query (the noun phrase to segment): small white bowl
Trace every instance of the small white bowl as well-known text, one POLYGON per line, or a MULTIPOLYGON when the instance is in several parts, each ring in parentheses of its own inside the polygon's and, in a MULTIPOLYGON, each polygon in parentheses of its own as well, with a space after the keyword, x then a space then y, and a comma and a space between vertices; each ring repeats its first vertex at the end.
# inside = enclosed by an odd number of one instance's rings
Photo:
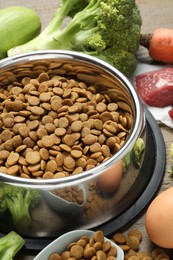
MULTIPOLYGON (((81 236, 86 235, 89 237, 92 237, 95 233, 94 231, 86 230, 76 230, 65 233, 58 238, 56 239, 43 249, 34 259, 35 260, 48 260, 48 258, 52 253, 56 253, 56 252, 60 253, 64 251, 66 249, 67 245, 79 239, 81 236)), ((124 260, 124 253, 122 249, 115 243, 105 237, 105 241, 110 241, 113 246, 117 248, 117 254, 116 259, 119 260, 124 260)))

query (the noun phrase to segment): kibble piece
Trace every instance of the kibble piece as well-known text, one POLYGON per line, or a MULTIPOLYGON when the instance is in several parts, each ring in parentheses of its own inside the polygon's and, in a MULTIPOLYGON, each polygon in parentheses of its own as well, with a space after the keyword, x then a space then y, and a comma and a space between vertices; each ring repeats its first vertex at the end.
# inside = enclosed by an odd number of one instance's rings
POLYGON ((73 257, 78 260, 83 258, 84 251, 82 247, 83 246, 77 245, 75 245, 71 247, 70 252, 71 257, 73 257))
MULTIPOLYGON (((15 100, 13 103, 13 107, 14 111, 16 111, 17 112, 22 110, 23 108, 23 102, 20 100, 15 100)), ((21 90, 21 89, 20 88, 20 90, 21 90)))
POLYGON ((110 249, 107 253, 107 256, 116 256, 117 254, 117 248, 113 246, 112 245, 110 249))
POLYGON ((148 253, 145 251, 141 251, 137 253, 138 257, 141 259, 142 259, 147 256, 148 256, 148 253))
POLYGON ((130 248, 128 245, 124 244, 119 244, 119 247, 125 252, 127 252, 130 248))
POLYGON ((54 132, 56 128, 54 124, 52 123, 46 123, 45 125, 45 129, 46 129, 48 133, 53 133, 54 132))
POLYGON ((70 169, 75 167, 75 160, 70 156, 66 157, 64 159, 64 166, 66 166, 67 168, 71 168, 70 169))
POLYGON ((31 172, 35 172, 39 170, 40 170, 40 163, 32 165, 30 165, 28 166, 28 170, 31 172))
MULTIPOLYGON (((97 250, 96 251, 103 249, 103 245, 104 244, 99 241, 95 242, 97 243, 94 243, 93 247, 97 250)), ((104 251, 105 250, 103 250, 103 251, 104 251)))
POLYGON ((48 160, 46 167, 46 171, 49 171, 54 173, 57 169, 57 164, 55 160, 50 160, 49 162, 48 160))
POLYGON ((98 250, 96 254, 97 259, 100 260, 106 260, 107 258, 106 253, 102 250, 98 250))
POLYGON ((60 99, 56 99, 58 100, 52 100, 51 102, 51 106, 52 110, 57 111, 58 111, 58 108, 59 110, 62 106, 62 100, 60 99))
POLYGON ((52 136, 44 135, 46 136, 43 136, 41 140, 44 147, 50 147, 54 145, 54 140, 52 136))
POLYGON ((69 122, 67 118, 65 117, 61 117, 58 121, 58 126, 63 128, 67 128, 69 126, 69 122))
POLYGON ((43 179, 53 179, 55 177, 54 173, 53 173, 49 171, 45 172, 43 175, 43 179))
POLYGON ((26 126, 23 126, 19 128, 19 133, 23 138, 24 136, 24 138, 29 136, 30 129, 26 126))
POLYGON ((108 110, 111 111, 116 111, 118 109, 118 105, 115 103, 109 103, 107 107, 108 110))
POLYGON ((38 89, 39 93, 46 92, 48 90, 48 86, 47 82, 41 82, 41 83, 38 87, 38 89))
POLYGON ((111 242, 109 241, 105 241, 104 243, 103 241, 102 248, 104 252, 106 252, 110 250, 111 246, 111 242))
POLYGON ((25 116, 17 115, 19 116, 15 116, 14 121, 16 123, 21 123, 25 122, 25 116))
POLYGON ((9 155, 7 159, 7 165, 10 166, 17 164, 17 163, 19 159, 19 154, 15 152, 12 151, 9 155))
POLYGON ((85 158, 80 158, 76 160, 76 166, 79 167, 85 168, 85 167, 87 164, 87 162, 85 158))
POLYGON ((47 149, 45 148, 41 148, 39 152, 42 159, 44 160, 48 160, 49 158, 49 153, 47 149))
POLYGON ((24 144, 17 147, 15 151, 20 154, 20 152, 24 151, 27 147, 32 147, 32 143, 31 145, 30 141, 28 145, 26 141, 25 143, 25 139, 23 143, 24 143, 24 144))
POLYGON ((36 164, 40 162, 41 158, 39 152, 35 151, 30 151, 32 152, 28 152, 26 155, 26 162, 30 164, 36 164))
POLYGON ((71 130, 74 132, 79 132, 82 128, 82 122, 78 120, 76 121, 71 124, 71 130))
POLYGON ((47 73, 43 72, 39 75, 38 80, 40 83, 45 81, 49 80, 49 77, 47 73))
POLYGON ((38 106, 35 106, 31 107, 31 112, 36 115, 43 115, 44 113, 44 109, 38 106))
POLYGON ((71 150, 71 156, 76 159, 76 158, 80 158, 82 155, 82 151, 78 150, 71 150))
POLYGON ((6 150, 1 150, 0 153, 0 160, 4 160, 7 159, 10 154, 10 152, 6 150))
POLYGON ((12 138, 13 134, 11 131, 6 129, 7 130, 3 130, 0 136, 2 141, 2 142, 6 142, 8 140, 12 138))
POLYGON ((75 135, 70 134, 66 134, 63 139, 63 141, 66 145, 71 146, 73 146, 75 144, 76 140, 74 136, 75 135))
POLYGON ((60 153, 58 153, 55 160, 56 160, 57 166, 62 166, 64 162, 64 156, 60 153))
POLYGON ((33 106, 38 106, 40 102, 39 98, 35 96, 29 96, 28 99, 28 103, 33 106))
POLYGON ((62 260, 66 260, 70 258, 71 256, 70 251, 67 251, 67 250, 63 252, 62 251, 61 256, 62 260))
POLYGON ((10 175, 15 175, 13 176, 17 175, 19 168, 19 166, 18 165, 14 165, 8 168, 7 169, 6 173, 10 175))
POLYGON ((85 240, 81 238, 81 240, 80 238, 77 242, 77 244, 83 247, 83 249, 86 245, 87 244, 86 240, 85 240))
POLYGON ((31 121, 27 121, 27 125, 30 130, 31 131, 35 129, 39 126, 39 121, 37 120, 33 120, 31 121))
POLYGON ((68 145, 64 144, 60 144, 59 146, 62 150, 67 152, 70 153, 71 151, 71 149, 68 145))
POLYGON ((51 98, 51 94, 48 92, 42 92, 44 93, 40 93, 39 98, 41 102, 48 102, 51 98))
POLYGON ((61 127, 62 128, 56 128, 55 133, 57 136, 64 136, 66 132, 66 129, 61 127))
POLYGON ((141 234, 140 230, 136 229, 131 229, 130 231, 129 229, 128 236, 133 236, 137 237, 140 242, 142 239, 142 232, 141 234))
POLYGON ((89 133, 90 135, 91 130, 90 132, 90 128, 89 128, 85 126, 85 127, 82 128, 81 132, 81 136, 84 137, 88 135, 89 133))
POLYGON ((126 243, 131 249, 136 250, 138 249, 140 243, 137 237, 133 236, 128 236, 126 239, 126 243))
POLYGON ((12 139, 7 140, 4 144, 4 149, 6 149, 6 150, 11 152, 14 151, 14 147, 13 144, 12 139))
POLYGON ((54 121, 52 117, 48 115, 45 116, 44 115, 41 121, 43 125, 47 124, 48 123, 53 123, 53 121, 54 121))
POLYGON ((96 249, 93 247, 86 247, 84 251, 84 259, 86 259, 87 260, 92 258, 96 253, 96 249))
POLYGON ((156 247, 158 248, 153 249, 151 254, 154 259, 156 259, 156 257, 160 254, 164 252, 162 248, 156 247))
POLYGON ((96 231, 93 237, 94 239, 94 241, 103 243, 104 241, 104 236, 103 231, 99 230, 97 231, 96 231))
POLYGON ((101 102, 97 104, 96 109, 99 113, 101 113, 105 111, 106 109, 106 104, 105 104, 101 102))
POLYGON ((90 134, 86 135, 83 139, 83 143, 86 145, 91 145, 95 143, 96 141, 97 143, 97 137, 96 136, 92 134, 90 134))
POLYGON ((44 128, 46 127, 41 127, 43 128, 39 128, 36 133, 38 138, 41 139, 44 137, 42 136, 46 136, 48 134, 46 129, 44 128))
POLYGON ((52 254, 51 254, 48 259, 49 260, 61 260, 62 259, 60 255, 56 253, 52 254))
POLYGON ((60 172, 56 172, 58 173, 54 174, 54 178, 63 178, 69 175, 64 171, 60 172))
POLYGON ((124 234, 122 233, 115 233, 112 238, 113 238, 114 241, 118 244, 124 244, 126 242, 126 238, 124 234))
POLYGON ((132 256, 137 256, 137 252, 135 251, 136 250, 130 249, 126 252, 125 251, 124 258, 126 260, 130 259, 128 258, 132 256))
POLYGON ((7 118, 3 119, 3 123, 5 127, 9 128, 13 127, 14 123, 15 123, 14 118, 10 117, 5 117, 7 118))

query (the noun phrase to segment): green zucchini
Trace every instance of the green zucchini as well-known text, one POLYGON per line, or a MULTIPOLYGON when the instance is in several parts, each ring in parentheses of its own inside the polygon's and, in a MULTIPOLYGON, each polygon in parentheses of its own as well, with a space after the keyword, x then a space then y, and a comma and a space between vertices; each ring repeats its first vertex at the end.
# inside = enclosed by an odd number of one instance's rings
POLYGON ((10 6, 8 7, 0 10, 0 59, 7 57, 7 52, 9 49, 14 47, 25 43, 29 41, 35 37, 40 33, 41 29, 41 21, 39 17, 35 11, 30 8, 25 7, 21 6, 10 6))

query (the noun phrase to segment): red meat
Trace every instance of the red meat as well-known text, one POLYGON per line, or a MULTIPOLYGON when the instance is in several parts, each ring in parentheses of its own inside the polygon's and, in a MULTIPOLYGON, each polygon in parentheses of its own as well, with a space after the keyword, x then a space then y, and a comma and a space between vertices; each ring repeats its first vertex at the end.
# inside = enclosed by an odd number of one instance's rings
POLYGON ((143 101, 150 106, 161 107, 170 106, 168 105, 173 105, 173 68, 164 68, 162 69, 156 70, 144 73, 136 76, 136 84, 137 90, 143 101))
POLYGON ((173 120, 173 108, 171 108, 168 112, 169 117, 170 115, 171 120, 173 120))

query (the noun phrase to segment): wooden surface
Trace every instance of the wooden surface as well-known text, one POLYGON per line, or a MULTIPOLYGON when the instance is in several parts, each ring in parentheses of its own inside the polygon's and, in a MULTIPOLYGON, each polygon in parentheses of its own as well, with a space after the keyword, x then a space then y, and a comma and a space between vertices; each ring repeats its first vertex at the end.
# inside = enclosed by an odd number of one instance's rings
MULTIPOLYGON (((151 32, 158 27, 162 27, 173 28, 173 17, 172 13, 173 7, 173 0, 136 0, 137 3, 141 11, 143 21, 142 30, 143 33, 151 32)), ((18 0, 0 0, 0 9, 12 5, 24 5, 32 8, 39 14, 42 21, 43 29, 47 24, 54 13, 57 6, 59 2, 58 0, 36 0, 38 1, 32 0, 28 1, 18 0)), ((172 141, 173 143, 173 130, 165 126, 161 125, 160 128, 163 135, 166 147, 166 164, 164 178, 160 188, 158 192, 160 192, 172 186, 173 186, 173 179, 168 175, 168 171, 171 161, 169 154, 169 148, 172 141)), ((146 250, 150 252, 153 247, 155 247, 151 242, 146 234, 144 221, 145 219, 145 211, 140 216, 131 223, 129 228, 135 227, 141 230, 143 235, 143 239, 141 245, 141 250, 146 250)), ((20 259, 26 260, 30 260, 34 258, 34 255, 27 256, 20 259)), ((172 260, 173 258, 173 250, 169 250, 168 252, 172 260)), ((129 230, 124 230, 125 233, 129 230)), ((19 258, 16 259, 19 260, 19 258)))

